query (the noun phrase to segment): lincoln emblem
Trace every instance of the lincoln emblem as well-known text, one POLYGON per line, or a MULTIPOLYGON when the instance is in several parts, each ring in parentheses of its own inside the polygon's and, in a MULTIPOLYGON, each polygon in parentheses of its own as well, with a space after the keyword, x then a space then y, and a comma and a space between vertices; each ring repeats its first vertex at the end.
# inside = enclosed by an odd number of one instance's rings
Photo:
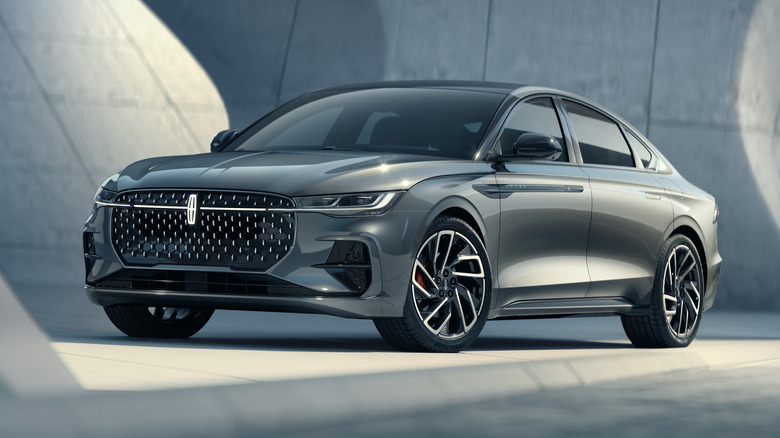
POLYGON ((197 194, 190 194, 188 199, 187 208, 187 225, 195 225, 196 221, 197 211, 197 194))

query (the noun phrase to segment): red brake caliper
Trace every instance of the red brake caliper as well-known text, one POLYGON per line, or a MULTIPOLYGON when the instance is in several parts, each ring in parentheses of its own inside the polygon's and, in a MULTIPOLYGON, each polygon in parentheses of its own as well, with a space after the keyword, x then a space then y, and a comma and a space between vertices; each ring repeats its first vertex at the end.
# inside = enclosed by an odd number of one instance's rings
MULTIPOLYGON (((417 284, 421 286, 427 290, 426 284, 425 282, 425 278, 422 273, 418 270, 415 273, 415 280, 417 284)), ((429 267, 427 262, 422 262, 422 263, 425 268, 429 267)), ((417 302, 422 301, 418 297, 417 302)))

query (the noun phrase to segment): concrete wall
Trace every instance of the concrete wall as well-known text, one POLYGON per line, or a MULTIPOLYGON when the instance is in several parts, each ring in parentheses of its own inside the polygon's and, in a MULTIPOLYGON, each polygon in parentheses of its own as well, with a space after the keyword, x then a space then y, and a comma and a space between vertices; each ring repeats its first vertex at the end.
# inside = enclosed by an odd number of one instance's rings
POLYGON ((239 127, 281 102, 317 87, 360 81, 430 78, 509 81, 556 87, 578 93, 613 108, 649 136, 691 181, 715 194, 721 208, 721 249, 725 262, 718 306, 780 309, 780 139, 780 59, 775 52, 780 42, 780 1, 651 0, 628 2, 613 0, 549 1, 482 0, 430 1, 395 0, 318 2, 314 0, 247 2, 235 10, 203 0, 180 3, 145 0, 179 37, 214 79, 231 67, 229 79, 214 81, 222 96, 253 96, 258 106, 249 108, 224 98, 232 126, 239 127), (212 26, 221 19, 223 26, 212 26))
POLYGON ((49 333, 58 327, 81 327, 89 318, 106 319, 87 303, 83 291, 83 252, 80 235, 97 187, 102 181, 132 161, 153 155, 205 152, 214 133, 229 123, 221 98, 208 75, 169 29, 140 1, 64 0, 0 0, 0 191, 0 269, 28 308, 49 333))
POLYGON ((581 94, 614 109, 647 134, 684 175, 716 196, 721 207, 720 244, 725 266, 717 306, 780 310, 780 81, 780 62, 775 49, 780 45, 780 0, 650 0, 627 2, 615 0, 544 1, 480 0, 342 0, 182 1, 146 0, 147 8, 135 1, 94 1, 40 2, 0 0, 0 60, 0 147, 3 153, 0 202, 16 208, 0 210, 0 265, 11 283, 22 281, 34 262, 47 267, 53 264, 28 251, 28 230, 36 230, 33 247, 52 248, 75 244, 95 186, 112 172, 143 156, 204 150, 210 135, 228 125, 242 127, 283 101, 315 88, 344 83, 392 79, 446 78, 508 81, 556 87, 581 94), (33 254, 20 263, 19 254, 33 254))

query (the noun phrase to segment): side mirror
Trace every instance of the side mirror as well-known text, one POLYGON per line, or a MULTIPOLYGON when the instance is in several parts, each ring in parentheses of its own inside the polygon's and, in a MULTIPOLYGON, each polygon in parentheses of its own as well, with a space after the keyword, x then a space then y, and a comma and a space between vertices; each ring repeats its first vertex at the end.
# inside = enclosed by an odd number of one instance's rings
POLYGON ((235 130, 223 130, 215 135, 211 142, 211 152, 218 152, 220 151, 231 142, 238 136, 239 132, 235 130))
POLYGON ((556 138, 546 135, 531 132, 527 132, 519 136, 513 145, 513 155, 518 158, 530 160, 549 160, 553 161, 560 157, 563 152, 563 148, 556 138))

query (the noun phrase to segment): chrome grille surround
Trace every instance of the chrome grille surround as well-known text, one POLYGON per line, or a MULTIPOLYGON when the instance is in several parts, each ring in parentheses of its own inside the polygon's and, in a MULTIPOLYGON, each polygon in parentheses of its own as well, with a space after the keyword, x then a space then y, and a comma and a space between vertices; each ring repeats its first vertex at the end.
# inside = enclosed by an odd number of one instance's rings
POLYGON ((111 204, 112 242, 117 253, 127 265, 146 266, 161 264, 219 266, 243 270, 264 271, 272 267, 291 250, 295 236, 295 222, 294 203, 291 199, 272 194, 221 191, 148 190, 119 193, 111 204), (187 225, 194 216, 194 225, 187 225), (197 205, 193 212, 193 197, 197 205))

